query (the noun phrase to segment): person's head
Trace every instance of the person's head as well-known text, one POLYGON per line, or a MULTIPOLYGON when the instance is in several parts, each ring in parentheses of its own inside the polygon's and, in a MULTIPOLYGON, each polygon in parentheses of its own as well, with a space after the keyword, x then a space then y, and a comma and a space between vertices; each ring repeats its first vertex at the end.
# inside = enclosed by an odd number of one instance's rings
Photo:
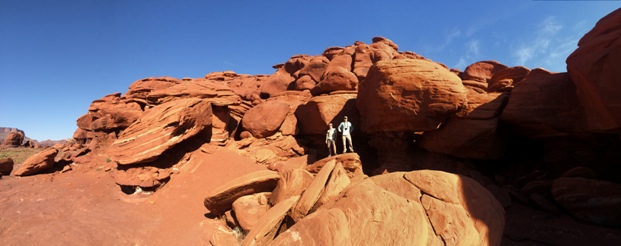
POLYGON ((346 116, 344 116, 344 121, 348 121, 348 117, 346 116))
POLYGON ((334 127, 333 126, 332 122, 331 124, 330 122, 328 126, 330 127, 328 128, 330 128, 334 127))

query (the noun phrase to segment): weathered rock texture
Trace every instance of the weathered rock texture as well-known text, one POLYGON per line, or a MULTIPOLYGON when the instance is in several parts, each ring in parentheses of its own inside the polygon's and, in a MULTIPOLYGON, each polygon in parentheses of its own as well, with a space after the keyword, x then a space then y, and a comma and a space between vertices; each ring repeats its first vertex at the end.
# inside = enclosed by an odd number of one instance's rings
POLYGON ((110 147, 109 152, 112 154, 113 160, 122 165, 142 163, 152 161, 159 157, 163 152, 173 147, 184 140, 199 134, 211 125, 211 105, 209 101, 204 101, 199 99, 192 98, 188 99, 182 99, 160 105, 145 112, 145 115, 137 122, 133 124, 123 131, 115 142, 110 147))
POLYGON ((364 82, 360 84, 358 96, 356 103, 360 114, 362 131, 369 133, 385 131, 424 131, 438 129, 443 122, 452 114, 465 107, 467 102, 466 90, 457 76, 444 67, 428 60, 410 59, 398 59, 386 61, 379 61, 372 66, 364 82))

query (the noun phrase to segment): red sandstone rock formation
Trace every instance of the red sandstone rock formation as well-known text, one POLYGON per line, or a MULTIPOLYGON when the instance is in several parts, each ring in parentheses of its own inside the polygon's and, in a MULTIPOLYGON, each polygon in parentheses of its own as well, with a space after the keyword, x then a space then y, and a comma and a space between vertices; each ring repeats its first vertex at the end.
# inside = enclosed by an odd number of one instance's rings
MULTIPOLYGON (((476 62, 461 72, 411 52, 399 52, 396 43, 378 36, 369 45, 359 41, 349 46, 328 48, 320 55, 295 55, 283 64, 277 64, 273 75, 243 75, 230 71, 210 73, 203 78, 147 78, 133 82, 126 94, 114 93, 94 101, 86 114, 79 119, 75 146, 65 148, 57 161, 78 163, 71 169, 93 164, 109 173, 118 185, 131 187, 156 188, 174 178, 188 162, 195 163, 221 148, 225 148, 278 172, 266 171, 242 177, 218 188, 204 199, 204 205, 214 215, 226 215, 230 222, 248 232, 244 245, 306 243, 334 245, 343 244, 448 244, 499 245, 504 225, 504 208, 520 202, 556 217, 568 213, 584 221, 617 226, 618 216, 608 205, 615 205, 616 183, 596 179, 598 175, 612 181, 618 177, 603 164, 621 160, 618 136, 593 137, 593 133, 618 133, 617 101, 611 95, 618 89, 613 84, 616 46, 603 46, 596 39, 611 43, 619 37, 616 10, 581 40, 580 47, 567 61, 569 73, 551 73, 544 70, 507 66, 495 61, 476 62), (355 126, 354 142, 360 154, 346 154, 322 159, 323 139, 328 122, 338 126, 345 114, 355 126), (558 179, 554 177, 577 164, 599 167, 589 178, 568 176, 558 179), (512 174, 493 173, 488 177, 465 167, 464 163, 489 164, 512 174), (568 137, 585 137, 593 147, 568 148, 566 153, 560 152, 568 137), (447 169, 467 176, 427 170, 410 172, 416 168, 447 169), (530 170, 532 162, 547 168, 546 172, 530 170), (522 146, 510 145, 518 138, 530 139, 522 146), (588 194, 582 190, 583 186, 596 191, 588 194), (590 198, 600 202, 586 204, 590 198), (382 231, 381 236, 370 232, 382 231)), ((572 175, 582 175, 587 171, 574 170, 572 175)))
POLYGON ((621 87, 618 79, 621 75, 621 70, 617 69, 621 66, 621 41, 621 9, 617 9, 598 21, 594 28, 582 37, 578 43, 578 47, 567 59, 567 70, 576 88, 577 96, 584 110, 586 122, 586 129, 591 132, 598 132, 621 133, 621 101, 618 95, 621 93, 621 87))
POLYGON ((192 99, 182 99, 172 102, 160 105, 145 112, 145 115, 137 122, 131 125, 120 134, 118 139, 110 147, 109 152, 115 161, 121 165, 137 164, 152 161, 157 158, 164 152, 184 140, 199 134, 207 128, 211 126, 211 104, 207 101, 192 99))

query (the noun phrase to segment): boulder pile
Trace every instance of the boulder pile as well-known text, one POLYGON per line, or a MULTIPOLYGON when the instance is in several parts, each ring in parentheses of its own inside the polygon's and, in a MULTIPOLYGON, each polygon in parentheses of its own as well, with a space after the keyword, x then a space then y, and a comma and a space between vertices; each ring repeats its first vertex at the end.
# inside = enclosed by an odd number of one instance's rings
POLYGON ((214 190, 205 200, 204 205, 212 214, 224 216, 231 226, 240 228, 247 233, 241 245, 381 245, 387 242, 398 245, 499 245, 504 225, 504 209, 490 193, 474 180, 464 176, 438 171, 425 170, 408 172, 398 172, 369 178, 361 172, 360 160, 357 154, 346 154, 324 159, 303 169, 292 169, 285 172, 260 171, 240 177, 214 190))

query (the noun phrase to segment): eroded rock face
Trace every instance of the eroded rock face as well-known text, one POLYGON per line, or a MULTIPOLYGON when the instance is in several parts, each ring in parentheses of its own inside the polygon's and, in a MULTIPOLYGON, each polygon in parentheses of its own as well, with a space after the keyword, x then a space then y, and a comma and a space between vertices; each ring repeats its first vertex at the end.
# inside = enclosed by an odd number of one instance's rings
POLYGON ((37 174, 44 172, 55 166, 54 165, 54 159, 58 153, 58 150, 53 148, 49 148, 34 155, 25 160, 19 167, 19 168, 13 171, 12 175, 19 176, 25 176, 37 174))
POLYGON ((427 60, 411 59, 396 59, 398 60, 379 61, 371 68, 364 82, 360 84, 358 96, 356 103, 360 114, 362 131, 369 133, 385 131, 424 131, 438 129, 448 116, 467 106, 466 89, 461 83, 461 79, 444 67, 436 63, 427 60))
POLYGON ((125 165, 149 162, 157 158, 165 151, 186 139, 195 136, 211 126, 212 120, 212 116, 211 105, 209 101, 192 98, 187 99, 181 99, 160 105, 149 110, 136 122, 123 131, 119 136, 118 140, 114 141, 108 151, 112 158, 121 165, 125 165))
POLYGON ((621 66, 621 36, 621 9, 617 9, 598 21, 594 28, 582 37, 578 43, 578 47, 567 59, 567 70, 576 88, 578 98, 585 110, 586 127, 589 132, 598 132, 621 133, 621 100, 619 96, 621 89, 618 79, 621 75, 621 70, 617 69, 621 66))

